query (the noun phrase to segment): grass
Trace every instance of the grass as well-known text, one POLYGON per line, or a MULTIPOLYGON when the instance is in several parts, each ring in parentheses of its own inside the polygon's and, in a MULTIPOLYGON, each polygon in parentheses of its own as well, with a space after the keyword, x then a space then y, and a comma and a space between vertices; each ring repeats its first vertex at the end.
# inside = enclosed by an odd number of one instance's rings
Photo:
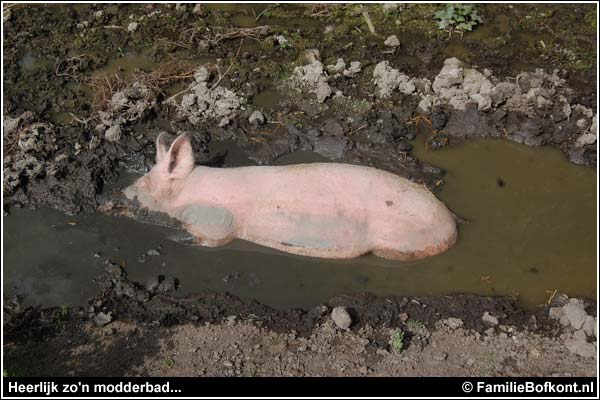
POLYGON ((412 319, 408 319, 405 324, 411 331, 419 331, 425 328, 425 326, 423 322, 416 320, 412 319))
POLYGON ((63 304, 61 304, 58 308, 56 313, 54 315, 54 321, 61 329, 63 325, 63 323, 68 315, 68 309, 67 305, 63 304))
POLYGON ((17 377, 21 376, 20 374, 15 371, 4 368, 3 371, 3 376, 4 378, 9 377, 17 377))
POLYGON ((163 362, 163 363, 165 366, 170 368, 174 366, 175 365, 175 361, 172 359, 165 359, 163 362))
POLYGON ((404 331, 400 330, 396 330, 392 333, 391 338, 391 345, 394 351, 398 353, 400 353, 404 350, 405 342, 404 344, 405 339, 405 335, 404 331))

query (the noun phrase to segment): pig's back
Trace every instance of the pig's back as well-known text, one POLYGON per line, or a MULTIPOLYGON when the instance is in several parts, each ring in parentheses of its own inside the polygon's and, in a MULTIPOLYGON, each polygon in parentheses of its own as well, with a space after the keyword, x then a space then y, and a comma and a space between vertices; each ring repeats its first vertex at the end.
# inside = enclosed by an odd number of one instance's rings
POLYGON ((373 168, 343 164, 328 164, 319 163, 277 167, 269 166, 216 169, 199 166, 186 181, 186 189, 179 200, 187 204, 200 204, 210 207, 226 208, 234 218, 237 237, 293 253, 314 256, 348 258, 373 250, 386 251, 382 255, 394 253, 389 257, 396 258, 417 254, 434 254, 452 243, 456 235, 455 221, 448 209, 431 193, 423 187, 390 173, 373 168))
POLYGON ((423 231, 423 227, 431 225, 440 214, 448 213, 446 207, 423 187, 390 173, 373 168, 345 164, 318 163, 276 167, 247 167, 216 170, 208 187, 220 189, 211 191, 214 198, 229 205, 239 219, 242 237, 272 246, 293 246, 299 249, 315 249, 316 253, 331 256, 337 252, 344 255, 364 253, 380 242, 397 247, 404 242, 411 248, 419 243, 409 243, 429 233, 423 231))
POLYGON ((408 201, 411 196, 429 196, 428 191, 416 184, 388 172, 369 167, 332 163, 315 163, 284 166, 269 166, 211 169, 210 180, 206 186, 219 189, 212 191, 215 198, 226 199, 236 202, 260 203, 265 204, 293 203, 296 208, 311 207, 317 202, 322 206, 332 206, 344 208, 369 208, 381 205, 380 196, 404 196, 408 201))

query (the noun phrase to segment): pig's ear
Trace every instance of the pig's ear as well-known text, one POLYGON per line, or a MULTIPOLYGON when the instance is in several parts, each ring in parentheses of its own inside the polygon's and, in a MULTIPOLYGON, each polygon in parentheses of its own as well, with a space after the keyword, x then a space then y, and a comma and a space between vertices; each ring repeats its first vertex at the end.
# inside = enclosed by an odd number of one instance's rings
POLYGON ((189 134, 185 133, 178 136, 172 144, 166 156, 168 159, 168 172, 171 178, 180 179, 185 178, 193 169, 195 165, 191 142, 189 134))
POLYGON ((156 164, 158 164, 163 160, 164 160, 166 155, 168 151, 168 149, 165 143, 165 138, 166 134, 163 132, 158 135, 158 136, 156 140, 156 164))

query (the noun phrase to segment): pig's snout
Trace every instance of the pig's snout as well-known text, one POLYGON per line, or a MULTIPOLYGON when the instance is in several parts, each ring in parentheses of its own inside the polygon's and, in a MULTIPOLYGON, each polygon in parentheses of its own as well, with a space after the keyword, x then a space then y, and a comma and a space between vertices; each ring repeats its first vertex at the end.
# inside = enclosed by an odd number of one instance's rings
POLYGON ((126 198, 132 201, 138 196, 139 192, 137 186, 137 182, 127 187, 123 190, 123 192, 126 198))

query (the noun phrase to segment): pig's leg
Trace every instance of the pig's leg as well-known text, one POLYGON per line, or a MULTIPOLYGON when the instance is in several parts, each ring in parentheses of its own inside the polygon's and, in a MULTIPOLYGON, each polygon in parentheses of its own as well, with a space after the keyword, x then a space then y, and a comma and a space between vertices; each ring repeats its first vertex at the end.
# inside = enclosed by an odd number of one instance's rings
POLYGON ((375 249, 371 252, 376 256, 391 260, 406 261, 410 261, 419 258, 416 254, 403 252, 399 250, 388 248, 383 248, 379 249, 375 249))
POLYGON ((216 247, 221 246, 229 242, 235 237, 236 227, 234 215, 228 209, 217 207, 212 207, 197 205, 191 205, 182 210, 181 216, 185 229, 197 238, 198 244, 209 247, 216 247))
POLYGON ((421 259, 439 254, 447 250, 455 244, 458 238, 458 234, 455 230, 447 239, 435 244, 431 244, 427 246, 419 248, 415 248, 410 251, 396 249, 389 247, 377 247, 371 251, 372 253, 377 256, 392 260, 409 261, 421 259))

